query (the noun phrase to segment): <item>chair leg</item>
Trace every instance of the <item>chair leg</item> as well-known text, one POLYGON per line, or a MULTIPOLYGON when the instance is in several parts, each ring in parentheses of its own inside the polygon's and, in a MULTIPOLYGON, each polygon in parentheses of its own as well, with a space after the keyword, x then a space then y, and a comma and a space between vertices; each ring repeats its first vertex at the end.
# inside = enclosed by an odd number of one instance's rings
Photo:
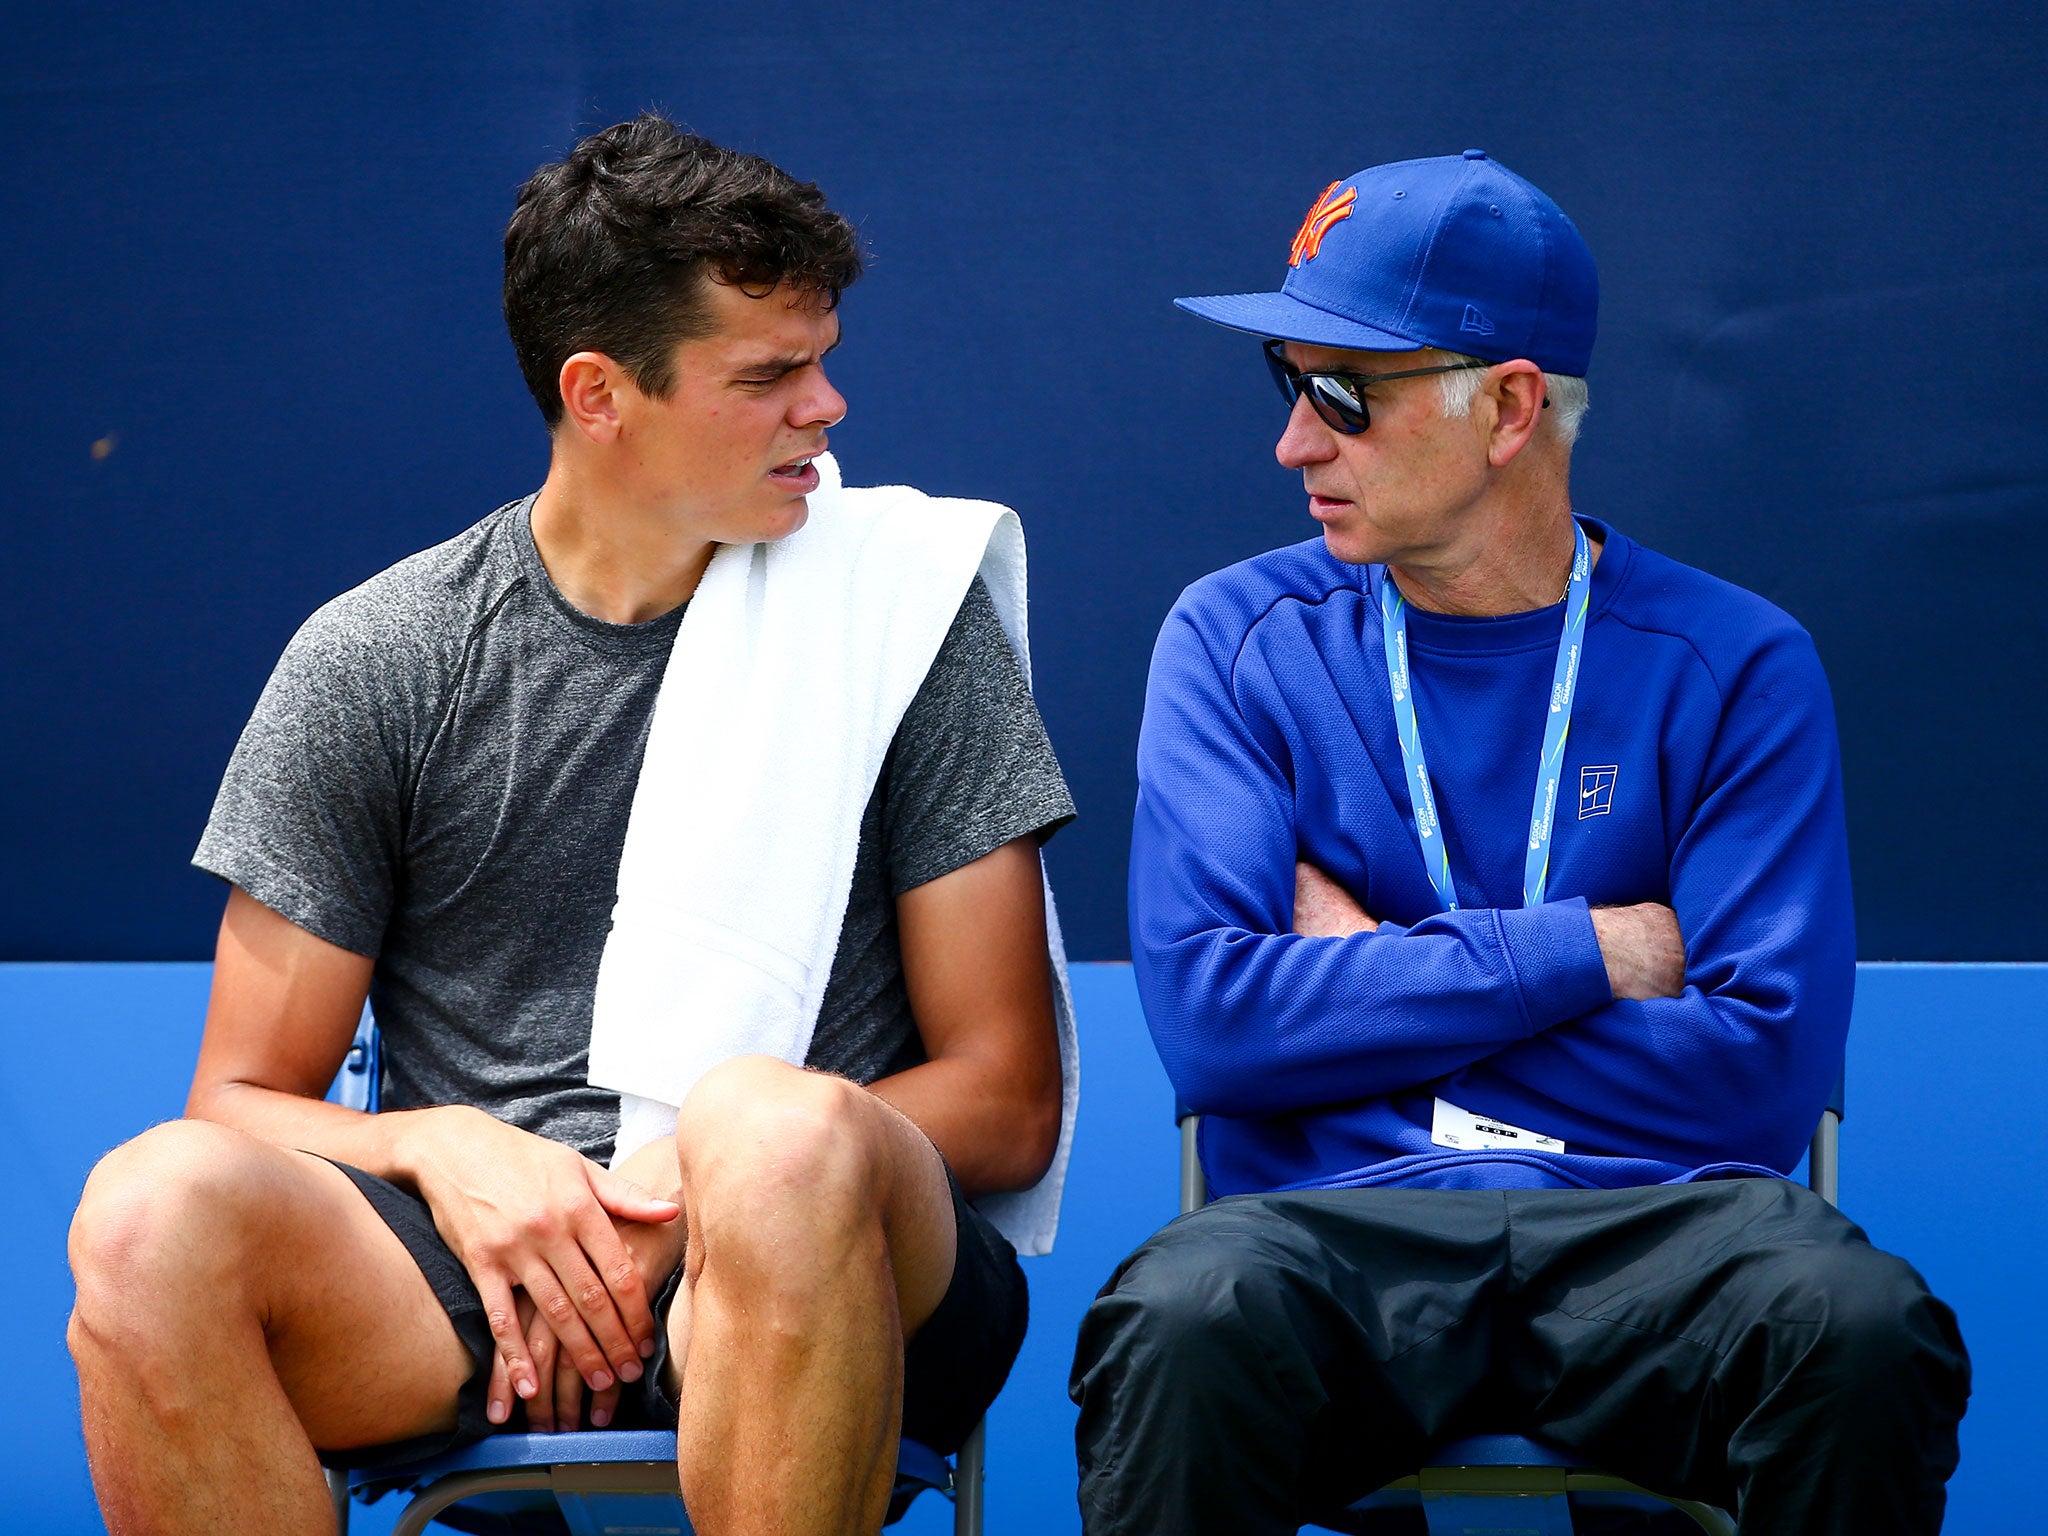
POLYGON ((350 1520, 350 1493, 347 1472, 335 1469, 325 1469, 325 1476, 335 1517, 337 1536, 348 1536, 350 1520))
POLYGON ((1186 1214, 1201 1208, 1209 1201, 1205 1177, 1200 1161, 1197 1135, 1200 1117, 1190 1113, 1180 1121, 1180 1212, 1186 1214))
POLYGON ((1652 1497, 1684 1514, 1707 1536, 1736 1536, 1736 1523, 1726 1512, 1705 1503, 1652 1492, 1628 1481, 1608 1474, 1571 1472, 1564 1481, 1569 1492, 1593 1491, 1624 1492, 1652 1497))
POLYGON ((983 1520, 985 1438, 985 1420, 976 1425, 957 1455, 954 1475, 955 1493, 954 1536, 981 1536, 983 1520))
POLYGON ((459 1473, 445 1477, 413 1496, 392 1528, 392 1536, 420 1536, 435 1516, 448 1507, 473 1494, 490 1491, 525 1491, 551 1489, 553 1485, 550 1469, 515 1472, 506 1470, 459 1473))
POLYGON ((1824 1111, 1810 1143, 1809 1156, 1809 1188, 1832 1206, 1839 1207, 1839 1119, 1831 1108, 1824 1111))

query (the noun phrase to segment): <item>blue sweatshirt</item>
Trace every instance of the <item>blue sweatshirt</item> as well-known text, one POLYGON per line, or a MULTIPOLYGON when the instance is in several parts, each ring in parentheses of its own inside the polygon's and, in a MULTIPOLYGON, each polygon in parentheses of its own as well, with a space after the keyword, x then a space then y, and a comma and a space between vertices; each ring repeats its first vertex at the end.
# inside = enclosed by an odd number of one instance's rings
POLYGON ((1793 1170, 1841 1064, 1854 982, 1853 918, 1833 707, 1815 647, 1798 624, 1766 601, 1581 519, 1601 548, 1566 754, 1544 904, 1523 908, 1523 852, 1564 605, 1487 619, 1407 611, 1413 694, 1461 910, 1443 912, 1420 853, 1390 697, 1378 605, 1385 569, 1341 564, 1316 540, 1265 554, 1196 582, 1170 613, 1154 652, 1141 740, 1129 894, 1136 979, 1156 1045, 1182 1101, 1203 1116, 1202 1158, 1214 1193, 1381 1184, 1443 1188, 1618 1187, 1793 1170), (1589 909, 1647 901, 1675 909, 1686 947, 1683 995, 1639 1003, 1612 997, 1589 909), (1291 932, 1297 855, 1336 879, 1382 926, 1347 938, 1304 938, 1291 932), (1457 1150, 1431 1141, 1435 1102, 1564 1142, 1563 1151, 1457 1150))

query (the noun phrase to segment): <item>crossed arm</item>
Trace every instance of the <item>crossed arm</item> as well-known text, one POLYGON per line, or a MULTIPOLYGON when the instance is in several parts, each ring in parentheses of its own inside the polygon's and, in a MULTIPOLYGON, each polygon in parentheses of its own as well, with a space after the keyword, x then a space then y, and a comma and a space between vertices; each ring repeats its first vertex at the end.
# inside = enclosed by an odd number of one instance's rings
MULTIPOLYGON (((1685 952, 1676 914, 1666 905, 1646 902, 1629 906, 1595 908, 1590 915, 1614 997, 1639 1001, 1680 996, 1685 984, 1685 952)), ((1348 937, 1361 932, 1376 932, 1380 925, 1343 888, 1313 864, 1297 860, 1293 932, 1306 937, 1348 937)))
MULTIPOLYGON (((500 1352, 501 1380, 532 1401, 556 1346, 607 1410, 620 1382, 638 1379, 656 1338, 651 1299, 681 1260, 686 1232, 672 1143, 656 1142, 614 1173, 558 1144, 460 1104, 366 1115, 321 1101, 353 1038, 374 962, 309 934, 237 888, 222 919, 208 1019, 186 1114, 362 1168, 418 1193, 479 1289, 500 1352)), ((1036 841, 1025 837, 898 898, 899 931, 910 999, 929 1060, 870 1086, 930 1135, 970 1194, 1029 1186, 1049 1163, 1060 1129, 1060 1081, 1036 841)))
POLYGON ((1853 923, 1831 707, 1812 644, 1788 629, 1723 683, 1721 715, 1679 783, 1691 805, 1669 834, 1666 877, 1652 902, 1599 908, 1575 897, 1526 908, 1471 908, 1378 922, 1327 879, 1301 872, 1300 778, 1347 771, 1341 752, 1288 713, 1286 688, 1259 672, 1247 684, 1212 652, 1200 620, 1177 608, 1156 649, 1141 743, 1131 870, 1133 961, 1155 1043, 1182 1100, 1201 1113, 1246 1119, 1291 1115, 1446 1084, 1453 1100, 1544 1131, 1578 1147, 1695 1167, 1727 1160, 1790 1168, 1838 1066, 1853 978, 1853 923))

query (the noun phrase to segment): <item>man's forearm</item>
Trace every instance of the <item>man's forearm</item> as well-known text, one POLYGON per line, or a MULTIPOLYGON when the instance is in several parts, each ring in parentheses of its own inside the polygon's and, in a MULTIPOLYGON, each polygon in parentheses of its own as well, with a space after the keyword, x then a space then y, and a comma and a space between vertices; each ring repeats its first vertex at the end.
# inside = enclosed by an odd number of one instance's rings
POLYGON ((1061 1110, 1058 1081, 1032 1089, 973 1057, 942 1057, 872 1083, 869 1089, 916 1124, 939 1150, 970 1198, 1029 1187, 1044 1174, 1059 1140, 1061 1110))
POLYGON ((1403 1091, 1449 1073, 1610 1000, 1611 991, 1583 901, 1531 909, 1476 909, 1429 916, 1408 930, 1383 922, 1376 931, 1329 939, 1221 928, 1163 942, 1148 931, 1142 909, 1133 958, 1154 1041, 1181 1098, 1196 1111, 1251 1118, 1403 1091))
POLYGON ((1669 907, 1656 903, 1640 903, 1627 906, 1594 908, 1591 915, 1614 997, 1634 1001, 1679 997, 1685 988, 1686 954, 1676 915, 1669 907))
POLYGON ((194 1088, 186 1107, 187 1117, 226 1125, 281 1147, 306 1151, 362 1169, 418 1194, 421 1171, 431 1156, 431 1142, 460 1132, 460 1118, 485 1115, 483 1111, 460 1105, 370 1114, 296 1094, 238 1081, 194 1088))

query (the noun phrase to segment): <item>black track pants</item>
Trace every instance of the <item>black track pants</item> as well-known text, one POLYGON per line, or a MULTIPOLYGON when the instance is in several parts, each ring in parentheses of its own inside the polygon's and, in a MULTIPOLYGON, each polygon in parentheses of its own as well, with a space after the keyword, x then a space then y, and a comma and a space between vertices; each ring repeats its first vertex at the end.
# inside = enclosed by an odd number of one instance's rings
POLYGON ((1290 1531, 1412 1471, 1437 1444, 1478 1432, 1530 1434, 1643 1486, 1736 1511, 1745 1536, 1938 1532, 1970 1368, 1953 1315, 1904 1261, 1873 1248, 1859 1229, 1807 1190, 1771 1179, 1610 1191, 1339 1190, 1226 1198, 1169 1225, 1123 1262, 1083 1321, 1073 1373, 1083 1526, 1090 1536, 1257 1536, 1290 1531))

